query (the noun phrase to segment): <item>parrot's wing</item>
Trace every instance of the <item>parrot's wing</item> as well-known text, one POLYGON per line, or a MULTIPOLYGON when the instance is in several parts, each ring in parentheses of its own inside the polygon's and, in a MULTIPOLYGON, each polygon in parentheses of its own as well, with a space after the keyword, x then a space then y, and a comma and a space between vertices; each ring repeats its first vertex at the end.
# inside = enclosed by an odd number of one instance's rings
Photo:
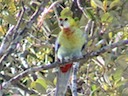
POLYGON ((85 48, 86 44, 84 43, 81 49, 82 52, 85 48))
POLYGON ((55 61, 58 61, 57 54, 59 47, 60 49, 60 45, 58 41, 59 40, 56 40, 55 45, 55 61))
POLYGON ((56 40, 55 45, 55 52, 56 54, 58 50, 60 46, 60 45, 58 41, 59 40, 56 40))

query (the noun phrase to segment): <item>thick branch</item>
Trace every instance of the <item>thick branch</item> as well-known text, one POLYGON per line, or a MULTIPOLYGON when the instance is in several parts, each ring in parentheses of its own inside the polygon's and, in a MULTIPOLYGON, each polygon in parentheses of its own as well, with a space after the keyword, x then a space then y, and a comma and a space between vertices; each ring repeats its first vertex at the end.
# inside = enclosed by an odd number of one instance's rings
POLYGON ((17 75, 8 81, 3 83, 2 82, 1 88, 7 88, 11 83, 16 82, 20 79, 28 75, 28 74, 32 74, 34 72, 38 71, 51 69, 57 67, 64 65, 66 65, 68 63, 75 62, 83 60, 84 60, 86 63, 88 59, 91 58, 92 58, 101 54, 105 52, 109 51, 114 48, 117 47, 123 46, 127 44, 128 44, 128 40, 123 40, 121 41, 116 43, 110 44, 112 45, 105 46, 98 50, 94 52, 89 53, 84 55, 83 58, 74 59, 67 62, 59 63, 61 62, 55 62, 51 64, 44 65, 36 67, 30 68, 27 70, 17 75))

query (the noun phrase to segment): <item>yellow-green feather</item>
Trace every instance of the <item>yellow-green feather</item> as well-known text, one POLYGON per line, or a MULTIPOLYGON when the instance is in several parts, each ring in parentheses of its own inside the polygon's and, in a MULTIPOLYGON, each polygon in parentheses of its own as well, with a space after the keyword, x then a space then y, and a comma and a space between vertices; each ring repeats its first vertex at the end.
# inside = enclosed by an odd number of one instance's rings
MULTIPOLYGON (((62 20, 65 20, 65 18, 69 18, 65 21, 63 22, 68 22, 69 27, 64 27, 63 25, 59 26, 61 27, 61 31, 58 36, 56 44, 57 58, 61 61, 63 61, 63 59, 71 59, 73 58, 82 56, 82 52, 81 51, 83 46, 85 42, 85 37, 84 33, 78 26, 75 21, 71 17, 67 17, 61 16, 62 20)), ((56 96, 65 96, 66 90, 67 90, 67 86, 69 79, 71 75, 72 69, 72 67, 66 68, 68 67, 63 66, 63 69, 67 71, 65 72, 63 72, 61 68, 59 70, 57 76, 58 76, 57 81, 57 85, 56 96)), ((72 64, 71 62, 70 64, 72 64)), ((67 65, 69 65, 68 63, 67 65)))
POLYGON ((68 32, 69 34, 66 33, 64 29, 63 28, 59 34, 58 39, 58 43, 60 44, 60 48, 58 50, 58 55, 62 55, 63 58, 63 55, 66 56, 70 55, 68 56, 71 57, 76 57, 73 55, 76 55, 78 51, 79 52, 80 52, 82 48, 83 44, 84 46, 85 41, 85 37, 83 31, 80 30, 77 26, 71 25, 70 30, 70 32, 68 32))
POLYGON ((63 31, 61 31, 59 35, 58 40, 60 44, 60 45, 64 47, 72 50, 75 49, 79 48, 80 49, 83 45, 85 41, 85 38, 83 33, 80 29, 76 28, 73 29, 74 32, 70 32, 72 33, 68 35, 70 36, 66 36, 69 34, 67 34, 63 31))

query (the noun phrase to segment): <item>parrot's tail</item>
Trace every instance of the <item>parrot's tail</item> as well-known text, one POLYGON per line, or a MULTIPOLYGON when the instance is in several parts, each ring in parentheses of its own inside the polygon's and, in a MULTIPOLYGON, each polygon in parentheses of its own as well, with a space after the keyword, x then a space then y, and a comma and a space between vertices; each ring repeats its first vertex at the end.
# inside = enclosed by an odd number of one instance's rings
POLYGON ((60 68, 57 74, 57 85, 56 89, 57 87, 56 91, 55 96, 65 96, 67 89, 68 83, 72 72, 72 68, 70 69, 66 72, 62 72, 62 69, 60 68))

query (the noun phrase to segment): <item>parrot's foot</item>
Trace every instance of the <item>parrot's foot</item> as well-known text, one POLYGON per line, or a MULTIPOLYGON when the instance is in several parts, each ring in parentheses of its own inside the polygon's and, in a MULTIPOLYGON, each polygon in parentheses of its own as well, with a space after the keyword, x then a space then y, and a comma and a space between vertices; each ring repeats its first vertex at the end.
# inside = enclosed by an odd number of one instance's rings
POLYGON ((67 57, 68 58, 63 58, 60 60, 59 61, 60 63, 67 62, 71 60, 73 59, 71 59, 67 57))

